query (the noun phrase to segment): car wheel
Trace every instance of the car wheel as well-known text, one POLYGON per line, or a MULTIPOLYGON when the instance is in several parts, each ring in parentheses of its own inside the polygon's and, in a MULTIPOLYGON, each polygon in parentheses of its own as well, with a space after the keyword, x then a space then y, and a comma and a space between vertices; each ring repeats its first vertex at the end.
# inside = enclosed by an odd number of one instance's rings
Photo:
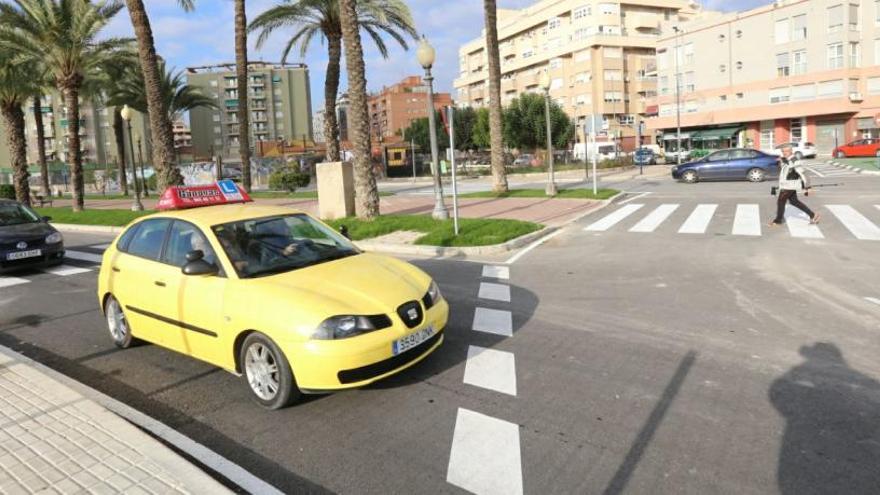
POLYGON ((245 340, 242 346, 240 360, 244 373, 244 377, 255 401, 262 406, 271 410, 275 410, 283 408, 298 400, 301 395, 286 357, 272 340, 260 333, 251 333, 245 340))
POLYGON ((747 175, 747 179, 751 182, 762 182, 765 177, 765 172, 761 169, 757 168, 753 168, 748 171, 747 175))
POLYGON ((846 158, 846 156, 844 152, 842 151, 837 151, 836 155, 836 158, 841 159, 846 158))
POLYGON ((131 329, 123 310, 117 299, 112 295, 107 298, 105 305, 105 315, 107 322, 109 332, 114 343, 117 347, 125 349, 129 347, 137 340, 132 337, 131 329))
POLYGON ((803 154, 799 151, 797 152, 795 152, 794 156, 796 160, 802 160, 803 158, 803 154))
POLYGON ((682 175, 682 180, 687 183, 696 183, 698 180, 698 176, 696 172, 692 170, 686 170, 682 175))

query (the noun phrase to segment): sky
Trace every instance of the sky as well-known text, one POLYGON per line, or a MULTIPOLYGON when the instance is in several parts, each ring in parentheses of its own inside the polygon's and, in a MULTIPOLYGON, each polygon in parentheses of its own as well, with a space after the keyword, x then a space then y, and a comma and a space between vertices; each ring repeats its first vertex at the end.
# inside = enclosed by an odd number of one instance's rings
MULTIPOLYGON (((188 13, 179 8, 177 0, 145 0, 150 18, 158 53, 177 69, 234 61, 234 6, 232 0, 196 0, 196 10, 188 13)), ((418 31, 427 36, 437 53, 434 69, 436 91, 452 92, 452 83, 458 72, 458 46, 480 36, 483 25, 482 0, 408 0, 418 31)), ((414 50, 415 42, 407 52, 392 40, 388 40, 389 60, 383 59, 369 39, 363 38, 369 91, 379 90, 384 85, 390 85, 409 75, 422 74, 423 70, 417 63, 414 50)), ((305 62, 309 67, 313 111, 323 107, 323 85, 326 62, 326 47, 320 39, 314 39, 307 56, 303 61, 297 53, 293 53, 287 62, 305 62)), ((280 55, 286 38, 294 31, 282 29, 276 32, 260 50, 256 49, 253 42, 257 36, 251 36, 249 60, 280 61, 280 55)), ((727 11, 747 9, 770 2, 768 0, 709 0, 703 2, 704 8, 727 11)), ((134 36, 128 12, 124 10, 106 27, 105 34, 115 36, 134 36)), ((248 20, 283 0, 247 0, 248 20)), ((498 8, 520 8, 533 4, 536 0, 497 0, 498 8)), ((343 79, 339 90, 344 91, 347 86, 343 70, 343 79)))

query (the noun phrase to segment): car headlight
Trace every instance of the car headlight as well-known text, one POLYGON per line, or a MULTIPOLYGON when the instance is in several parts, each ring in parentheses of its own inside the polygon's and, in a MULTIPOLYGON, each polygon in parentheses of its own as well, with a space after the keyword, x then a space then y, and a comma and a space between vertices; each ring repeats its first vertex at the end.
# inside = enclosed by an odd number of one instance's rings
POLYGON ((51 234, 50 234, 45 238, 45 242, 48 244, 56 244, 62 242, 63 238, 62 234, 59 232, 55 232, 51 234))
POLYGON ((443 297, 440 291, 439 287, 436 282, 432 281, 429 287, 428 291, 423 299, 423 303, 425 307, 425 309, 429 309, 441 301, 443 297))
POLYGON ((325 320, 312 335, 312 338, 318 340, 325 340, 342 339, 351 337, 376 330, 376 327, 369 317, 363 316, 345 315, 331 317, 325 320))

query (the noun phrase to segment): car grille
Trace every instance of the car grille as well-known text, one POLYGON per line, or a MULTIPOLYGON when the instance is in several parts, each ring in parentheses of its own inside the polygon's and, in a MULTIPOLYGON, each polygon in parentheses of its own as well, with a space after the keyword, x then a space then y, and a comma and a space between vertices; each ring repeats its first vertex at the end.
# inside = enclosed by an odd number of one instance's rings
POLYGON ((424 318, 424 313, 421 306, 418 301, 410 301, 405 303, 397 308, 397 314, 408 328, 414 328, 421 324, 424 318))
POLYGON ((393 357, 382 361, 358 368, 339 371, 338 376, 340 383, 345 384, 354 383, 366 380, 380 376, 408 364, 424 355, 427 350, 432 348, 442 337, 442 332, 438 331, 435 335, 415 347, 393 357))
POLYGON ((7 251, 18 251, 17 244, 23 241, 27 243, 27 249, 35 249, 42 248, 45 244, 45 237, 39 237, 37 238, 30 238, 18 239, 14 241, 8 242, 0 242, 0 250, 7 251))

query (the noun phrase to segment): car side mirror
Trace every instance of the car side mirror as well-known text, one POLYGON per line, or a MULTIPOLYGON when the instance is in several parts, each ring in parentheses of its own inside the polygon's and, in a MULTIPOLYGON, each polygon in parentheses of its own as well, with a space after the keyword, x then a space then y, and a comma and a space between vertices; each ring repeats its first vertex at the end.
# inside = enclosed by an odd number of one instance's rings
POLYGON ((340 234, 344 237, 349 240, 351 240, 350 234, 346 226, 342 225, 339 229, 340 234))
POLYGON ((204 258, 204 252, 201 250, 195 250, 191 251, 186 254, 186 258, 187 262, 194 262, 200 260, 204 258))
POLYGON ((182 269, 182 273, 185 275, 216 275, 219 271, 219 266, 204 260, 204 252, 200 250, 189 251, 186 256, 187 262, 182 269))
POLYGON ((48 216, 43 216, 42 218, 41 216, 41 221, 45 223, 49 223, 52 219, 52 217, 48 216))

